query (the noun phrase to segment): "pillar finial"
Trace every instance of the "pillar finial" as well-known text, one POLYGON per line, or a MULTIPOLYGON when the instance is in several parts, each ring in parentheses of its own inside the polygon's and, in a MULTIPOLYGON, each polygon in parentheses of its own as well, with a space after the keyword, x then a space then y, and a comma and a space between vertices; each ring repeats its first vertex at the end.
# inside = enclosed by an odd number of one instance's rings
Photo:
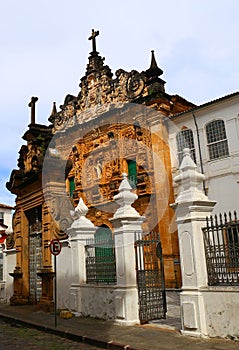
POLYGON ((51 111, 51 116, 53 116, 57 113, 56 102, 53 102, 52 113, 51 111))
POLYGON ((74 220, 71 226, 71 229, 86 228, 90 228, 94 227, 93 223, 88 219, 85 217, 88 212, 89 209, 88 208, 84 202, 82 198, 80 198, 78 204, 73 212, 72 210, 71 213, 71 214, 74 220))
POLYGON ((122 176, 123 178, 121 183, 119 187, 119 193, 116 195, 114 197, 115 202, 120 206, 115 213, 113 218, 115 218, 140 217, 139 213, 131 206, 136 200, 139 197, 134 193, 132 193, 132 188, 129 183, 128 178, 126 173, 123 173, 122 176))
POLYGON ((174 182, 180 186, 180 191, 178 196, 176 199, 176 203, 186 202, 203 201, 208 201, 208 197, 204 194, 202 190, 198 188, 203 182, 205 176, 197 171, 197 166, 192 159, 190 155, 190 151, 187 147, 183 151, 183 159, 181 165, 179 169, 180 170, 180 174, 174 178, 174 182))

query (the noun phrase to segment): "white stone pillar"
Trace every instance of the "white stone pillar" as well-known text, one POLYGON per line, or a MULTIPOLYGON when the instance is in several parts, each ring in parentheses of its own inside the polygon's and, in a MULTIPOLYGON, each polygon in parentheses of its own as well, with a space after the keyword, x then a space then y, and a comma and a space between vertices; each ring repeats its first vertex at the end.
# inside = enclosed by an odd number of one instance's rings
POLYGON ((136 194, 132 193, 132 189, 127 179, 127 174, 123 174, 123 179, 119 188, 119 194, 113 197, 116 202, 120 206, 111 220, 114 228, 115 255, 116 257, 116 266, 117 286, 115 292, 115 311, 116 315, 115 319, 115 323, 125 325, 139 324, 139 315, 138 294, 136 274, 135 252, 134 248, 135 236, 137 231, 138 237, 140 237, 142 233, 142 224, 144 220, 139 214, 131 205, 138 197, 136 194))
POLYGON ((85 217, 88 211, 87 207, 81 197, 75 210, 72 214, 74 220, 71 226, 68 230, 69 240, 71 248, 71 259, 72 269, 71 267, 72 275, 70 289, 70 309, 79 313, 82 311, 82 304, 81 297, 80 284, 86 283, 86 258, 85 245, 89 242, 94 239, 94 235, 97 228, 93 224, 90 220, 85 217))
POLYGON ((210 201, 206 195, 197 187, 203 183, 204 175, 197 172, 196 165, 191 158, 189 149, 185 149, 183 159, 180 168, 180 174, 174 178, 174 181, 180 185, 180 191, 175 203, 172 206, 176 212, 180 252, 182 279, 182 292, 180 296, 182 325, 182 333, 187 335, 198 336, 208 336, 206 320, 204 302, 202 293, 200 292, 200 288, 207 287, 207 273, 204 244, 203 239, 202 229, 205 225, 206 216, 212 215, 211 214, 216 202, 210 201))

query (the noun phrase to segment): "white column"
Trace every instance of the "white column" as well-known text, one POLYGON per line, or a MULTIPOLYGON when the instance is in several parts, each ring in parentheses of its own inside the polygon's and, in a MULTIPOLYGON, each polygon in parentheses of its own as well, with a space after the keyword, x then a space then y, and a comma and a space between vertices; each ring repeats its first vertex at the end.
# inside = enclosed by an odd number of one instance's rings
POLYGON ((211 214, 216 202, 210 201, 198 187, 204 181, 204 175, 197 172, 197 167, 191 158, 189 149, 184 149, 184 157, 180 167, 180 175, 176 176, 174 181, 180 185, 180 192, 175 202, 172 206, 176 212, 180 252, 182 279, 182 292, 180 296, 182 324, 182 333, 194 336, 208 336, 204 303, 202 294, 199 289, 207 286, 207 273, 204 244, 203 239, 202 229, 205 225, 206 216, 212 215, 211 214))
POLYGON ((139 215, 139 213, 130 205, 138 198, 136 194, 132 193, 132 189, 127 179, 127 175, 123 173, 123 179, 119 188, 119 193, 114 198, 115 202, 120 206, 111 220, 114 227, 114 238, 115 246, 116 264, 117 286, 115 293, 115 309, 116 315, 115 322, 118 324, 127 325, 131 325, 140 323, 139 318, 138 293, 136 275, 135 254, 134 245, 136 232, 140 238, 142 231, 142 225, 144 218, 139 215))
POLYGON ((71 226, 68 230, 69 240, 71 248, 71 259, 72 269, 71 267, 72 275, 70 289, 70 309, 74 311, 81 312, 82 310, 82 302, 80 292, 80 284, 86 283, 86 258, 85 245, 90 241, 94 239, 94 235, 97 228, 93 224, 90 220, 85 217, 88 211, 87 207, 81 197, 75 210, 72 214, 74 220, 71 226))

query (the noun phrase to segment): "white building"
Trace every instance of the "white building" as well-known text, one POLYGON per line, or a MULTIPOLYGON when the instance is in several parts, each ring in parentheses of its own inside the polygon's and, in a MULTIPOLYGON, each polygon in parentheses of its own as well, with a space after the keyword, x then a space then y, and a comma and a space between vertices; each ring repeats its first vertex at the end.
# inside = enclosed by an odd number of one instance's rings
MULTIPOLYGON (((191 151, 191 155, 198 166, 198 170, 204 173, 206 179, 204 185, 205 191, 210 200, 216 200, 217 204, 214 209, 214 213, 221 213, 238 210, 239 186, 239 92, 234 93, 196 107, 172 117, 168 124, 169 140, 171 151, 171 158, 173 177, 177 174, 182 155, 183 148, 189 148, 191 151)), ((175 196, 178 190, 175 185, 175 196)))
POLYGON ((15 249, 7 249, 7 237, 12 235, 12 215, 14 207, 4 204, 0 204, 0 302, 8 302, 13 292, 13 280, 11 276, 9 276, 9 271, 12 271, 16 263, 15 253, 15 249))
POLYGON ((2 223, 7 226, 6 233, 8 234, 12 233, 12 215, 14 207, 8 205, 2 204, 0 204, 0 223, 2 223))

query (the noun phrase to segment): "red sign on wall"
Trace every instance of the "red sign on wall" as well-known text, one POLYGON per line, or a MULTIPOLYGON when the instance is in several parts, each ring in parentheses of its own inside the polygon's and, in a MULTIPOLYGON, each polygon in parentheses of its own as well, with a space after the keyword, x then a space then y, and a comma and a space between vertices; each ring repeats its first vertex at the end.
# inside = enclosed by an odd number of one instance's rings
POLYGON ((51 254, 55 255, 55 256, 60 254, 62 246, 61 242, 57 239, 53 239, 52 241, 51 239, 50 246, 50 250, 51 254))

